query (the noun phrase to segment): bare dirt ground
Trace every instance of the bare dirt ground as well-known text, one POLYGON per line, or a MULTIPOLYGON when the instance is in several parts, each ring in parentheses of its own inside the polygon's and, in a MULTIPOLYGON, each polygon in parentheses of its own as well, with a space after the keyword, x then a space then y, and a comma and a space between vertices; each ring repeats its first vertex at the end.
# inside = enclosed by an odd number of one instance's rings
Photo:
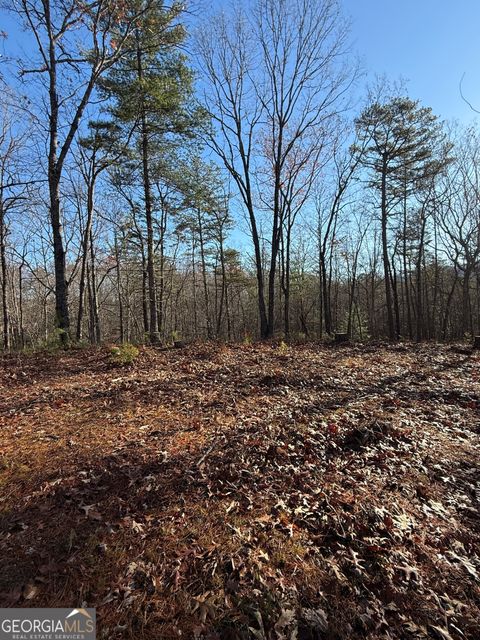
POLYGON ((479 475, 480 389, 480 355, 449 347, 396 345, 332 348, 313 346, 278 348, 272 345, 200 346, 168 351, 143 350, 133 366, 113 366, 107 349, 4 357, 0 361, 0 606, 96 606, 99 639, 222 639, 323 640, 436 638, 442 640, 480 639, 479 475))

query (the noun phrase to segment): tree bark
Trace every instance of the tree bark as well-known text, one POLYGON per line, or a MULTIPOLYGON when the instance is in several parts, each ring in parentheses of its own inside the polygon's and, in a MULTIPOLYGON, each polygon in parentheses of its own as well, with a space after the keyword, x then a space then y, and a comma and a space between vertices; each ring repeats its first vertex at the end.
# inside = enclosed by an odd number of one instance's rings
POLYGON ((201 212, 200 208, 197 207, 197 219, 199 239, 200 257, 201 262, 202 280, 204 294, 207 337, 208 341, 212 339, 212 328, 210 314, 210 303, 208 286, 206 264, 203 227, 201 212))
POLYGON ((100 320, 98 300, 97 282, 93 234, 92 229, 90 229, 89 245, 90 251, 90 266, 91 272, 92 294, 91 304, 93 315, 93 323, 94 329, 93 333, 95 344, 101 344, 101 325, 100 320))
POLYGON ((387 202, 387 187, 386 183, 387 171, 387 157, 384 152, 382 160, 381 189, 381 221, 382 243, 382 248, 384 272, 384 279, 386 303, 387 315, 387 324, 389 339, 394 342, 397 339, 393 312, 390 267, 388 249, 387 223, 388 219, 387 202))
POLYGON ((10 339, 9 316, 7 293, 7 274, 6 251, 6 228, 2 202, 2 195, 0 192, 0 261, 2 284, 2 290, 1 294, 2 298, 3 335, 3 347, 6 352, 10 349, 10 339))
POLYGON ((79 301, 76 332, 76 340, 80 341, 82 337, 82 325, 84 308, 85 290, 85 281, 89 242, 93 218, 95 185, 95 169, 93 168, 92 174, 87 186, 87 219, 85 227, 84 234, 82 241, 82 253, 79 288, 79 301))
POLYGON ((122 344, 125 340, 124 329, 124 310, 122 294, 121 283, 120 255, 118 244, 117 234, 115 232, 114 242, 116 265, 117 286, 117 290, 119 310, 119 335, 120 341, 122 344))
MULTIPOLYGON (((140 117, 141 119, 141 140, 142 172, 145 209, 145 216, 147 235, 147 266, 148 282, 149 304, 149 336, 151 344, 158 344, 160 340, 158 329, 155 271, 154 246, 153 213, 149 159, 149 143, 147 118, 145 106, 142 101, 140 117)), ((137 29, 137 70, 139 82, 143 82, 143 72, 142 51, 139 42, 139 35, 137 29)))

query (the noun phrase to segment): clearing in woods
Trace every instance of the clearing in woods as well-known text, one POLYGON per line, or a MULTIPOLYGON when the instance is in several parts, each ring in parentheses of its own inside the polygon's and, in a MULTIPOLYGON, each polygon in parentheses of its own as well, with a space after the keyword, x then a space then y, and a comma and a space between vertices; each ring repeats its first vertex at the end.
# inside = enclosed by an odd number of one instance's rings
POLYGON ((404 345, 330 348, 314 346, 280 348, 270 345, 199 346, 167 351, 144 348, 130 367, 114 366, 107 349, 2 357, 0 367, 0 606, 96 606, 99 638, 312 639, 479 639, 479 460, 480 356, 449 347, 404 345))

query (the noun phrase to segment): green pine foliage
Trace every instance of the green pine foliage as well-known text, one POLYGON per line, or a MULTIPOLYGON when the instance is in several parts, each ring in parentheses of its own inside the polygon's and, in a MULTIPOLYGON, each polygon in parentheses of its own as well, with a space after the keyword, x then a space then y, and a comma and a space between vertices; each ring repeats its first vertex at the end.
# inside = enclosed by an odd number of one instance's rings
POLYGON ((379 182, 378 175, 386 168, 388 179, 393 195, 399 195, 396 183, 406 181, 410 185, 418 188, 419 181, 425 181, 438 174, 445 162, 450 147, 445 147, 445 136, 437 116, 433 114, 431 108, 423 107, 418 102, 407 97, 397 96, 383 103, 375 101, 367 107, 355 121, 358 141, 352 148, 352 152, 361 154, 361 163, 372 171, 372 186, 377 186, 379 182))
POLYGON ((132 364, 136 360, 139 355, 139 349, 135 346, 129 343, 124 343, 120 345, 112 347, 110 350, 110 359, 113 364, 120 366, 126 366, 132 364))
POLYGON ((186 57, 178 51, 186 36, 185 28, 180 22, 182 7, 178 2, 168 7, 161 2, 153 2, 148 5, 143 19, 131 35, 127 50, 121 61, 101 82, 100 89, 104 97, 109 98, 109 110, 113 119, 122 124, 129 130, 140 131, 143 117, 150 140, 159 143, 159 138, 173 134, 191 136, 196 115, 193 98, 193 74, 186 62, 186 57))

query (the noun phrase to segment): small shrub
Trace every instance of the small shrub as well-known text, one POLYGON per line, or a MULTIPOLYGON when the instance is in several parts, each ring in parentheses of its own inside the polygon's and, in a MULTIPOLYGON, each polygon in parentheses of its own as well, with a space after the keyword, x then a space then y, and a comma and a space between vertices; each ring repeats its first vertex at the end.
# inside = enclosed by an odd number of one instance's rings
POLYGON ((285 355, 288 353, 289 347, 287 343, 283 340, 281 340, 278 347, 278 350, 281 355, 285 355))
POLYGON ((118 346, 115 346, 110 349, 110 358, 113 363, 119 365, 123 366, 127 365, 132 364, 139 355, 139 351, 137 347, 129 343, 125 343, 118 346))
MULTIPOLYGON (((65 340, 66 333, 64 329, 56 328, 51 331, 46 339, 31 347, 31 352, 44 351, 51 354, 54 354, 65 348, 66 345, 71 346, 70 340, 65 340)), ((28 347, 24 351, 29 352, 28 347)))
POLYGON ((243 343, 245 345, 251 345, 252 343, 252 338, 247 332, 244 336, 243 343))
MULTIPOLYGON (((350 339, 363 341, 369 339, 368 328, 368 319, 362 310, 358 306, 354 304, 352 310, 352 314, 350 332, 350 339)), ((337 332, 342 333, 346 333, 348 328, 348 313, 346 312, 343 319, 339 324, 337 328, 337 332)))

